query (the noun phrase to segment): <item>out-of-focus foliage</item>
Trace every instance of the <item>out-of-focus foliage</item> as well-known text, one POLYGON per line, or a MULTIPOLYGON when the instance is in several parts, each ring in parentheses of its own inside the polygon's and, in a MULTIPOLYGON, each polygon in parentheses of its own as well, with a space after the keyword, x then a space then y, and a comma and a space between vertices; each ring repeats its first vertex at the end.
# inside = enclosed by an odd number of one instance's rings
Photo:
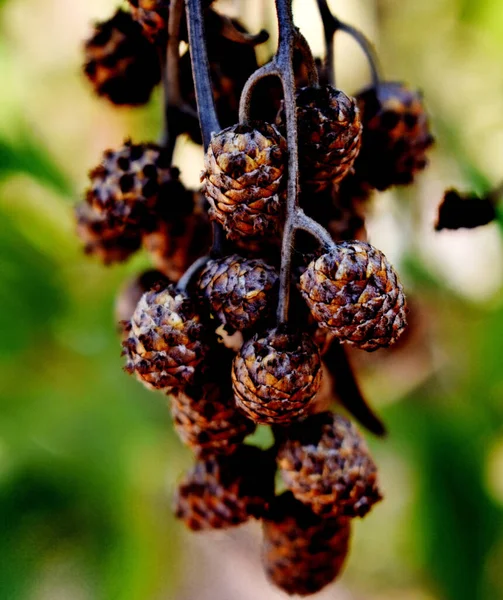
MULTIPOLYGON (((71 208, 85 182, 85 174, 105 146, 118 144, 127 135, 146 139, 156 135, 158 103, 142 111, 115 111, 92 97, 78 71, 80 45, 91 19, 104 17, 113 10, 113 0, 76 3, 65 0, 4 0, 0 3, 2 94, 0 118, 0 598, 142 600, 165 598, 266 597, 265 587, 243 590, 232 565, 218 580, 200 546, 190 547, 170 512, 170 491, 190 457, 173 436, 163 398, 149 393, 121 372, 120 347, 113 320, 114 296, 123 279, 146 264, 141 255, 128 265, 107 269, 82 256, 72 229, 71 208)), ((503 370, 501 366, 503 331, 501 232, 495 225, 476 232, 433 233, 434 212, 445 187, 454 186, 482 192, 503 177, 502 71, 503 9, 501 2, 457 0, 337 2, 331 6, 375 37, 388 76, 405 79, 424 89, 438 139, 432 166, 416 188, 379 197, 370 226, 372 239, 398 263, 418 313, 409 342, 399 351, 361 358, 358 364, 365 389, 389 424, 389 439, 370 442, 380 465, 387 498, 362 525, 357 524, 351 559, 343 581, 326 597, 377 600, 494 600, 503 596, 503 370)), ((355 47, 340 43, 341 85, 350 93, 367 77, 355 47)), ((314 4, 309 0, 296 1, 300 24, 311 34, 316 31, 314 4)), ((192 167, 180 154, 182 173, 197 181, 198 166, 192 167)), ((253 19, 247 0, 239 6, 253 19)), ((214 554, 211 536, 206 555, 214 554)))

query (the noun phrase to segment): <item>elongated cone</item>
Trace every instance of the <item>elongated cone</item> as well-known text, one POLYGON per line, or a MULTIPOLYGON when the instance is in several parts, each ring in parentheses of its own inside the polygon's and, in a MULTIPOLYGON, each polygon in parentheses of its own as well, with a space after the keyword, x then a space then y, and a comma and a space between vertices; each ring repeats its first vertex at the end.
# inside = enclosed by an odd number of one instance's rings
POLYGON ((268 578, 286 593, 293 595, 307 596, 316 593, 335 580, 340 573, 347 557, 351 532, 349 518, 333 518, 325 519, 316 515, 306 506, 294 498, 290 492, 285 492, 274 500, 263 521, 264 542, 263 547, 263 562, 268 578))
POLYGON ((371 351, 394 344, 406 327, 406 303, 403 288, 394 269, 380 251, 365 242, 352 241, 335 245, 333 250, 312 261, 300 279, 301 292, 315 318, 322 326, 330 328, 340 340, 365 350, 371 351))
POLYGON ((161 72, 158 54, 155 47, 144 37, 142 30, 129 13, 119 9, 111 19, 97 24, 92 35, 86 42, 84 48, 84 72, 98 95, 108 98, 114 105, 144 105, 149 99, 154 88, 160 82, 161 72))
POLYGON ((133 374, 148 387, 166 392, 179 389, 194 382, 197 373, 202 370, 205 357, 209 350, 209 337, 194 304, 188 296, 171 285, 159 291, 153 290, 143 295, 132 318, 130 336, 123 344, 124 350, 127 360, 126 371, 133 374))
POLYGON ((213 137, 205 157, 205 170, 202 176, 204 192, 210 204, 210 217, 222 224, 229 239, 245 238, 260 238, 277 233, 281 223, 286 184, 286 142, 274 125, 261 122, 254 122, 249 125, 239 124, 225 129, 213 137))
POLYGON ((320 352, 308 334, 300 332, 293 332, 280 327, 254 336, 244 344, 233 363, 232 374, 234 391, 237 404, 249 418, 258 423, 288 423, 307 415, 309 406, 319 389, 322 375, 320 352))
POLYGON ((303 422, 292 425, 285 434, 285 439, 278 452, 278 463, 280 471, 287 487, 299 501, 309 506, 315 513, 324 517, 363 517, 382 497, 377 484, 377 468, 370 455, 364 440, 355 427, 345 418, 339 415, 326 412, 311 416, 303 422))
POLYGON ((200 275, 199 284, 200 294, 211 312, 221 323, 231 330, 243 330, 255 327, 258 322, 270 316, 276 305, 278 276, 277 271, 259 259, 246 259, 236 255, 231 255, 221 259, 211 260, 200 275))
POLYGON ((228 456, 216 456, 198 461, 179 486, 175 498, 175 515, 194 531, 213 529, 224 529, 239 525, 251 518, 259 518, 263 515, 274 495, 274 461, 268 453, 251 446, 241 446, 236 452, 228 456))

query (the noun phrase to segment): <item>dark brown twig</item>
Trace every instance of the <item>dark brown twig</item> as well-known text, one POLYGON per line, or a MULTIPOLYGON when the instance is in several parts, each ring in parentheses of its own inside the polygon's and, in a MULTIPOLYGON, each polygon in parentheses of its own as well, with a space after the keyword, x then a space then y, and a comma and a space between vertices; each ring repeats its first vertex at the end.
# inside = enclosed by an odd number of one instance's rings
MULTIPOLYGON (((192 68, 198 112, 204 149, 206 151, 210 143, 212 134, 221 130, 215 107, 209 64, 205 40, 205 36, 202 5, 201 0, 186 0, 186 12, 191 53, 192 68)), ((213 223, 213 243, 211 251, 211 256, 221 256, 224 237, 222 226, 217 223, 213 223)))
POLYGON ((344 348, 340 342, 334 340, 323 358, 325 365, 332 376, 332 380, 333 390, 343 407, 366 428, 377 436, 382 436, 386 435, 386 430, 385 426, 381 420, 374 412, 367 403, 362 394, 344 348))

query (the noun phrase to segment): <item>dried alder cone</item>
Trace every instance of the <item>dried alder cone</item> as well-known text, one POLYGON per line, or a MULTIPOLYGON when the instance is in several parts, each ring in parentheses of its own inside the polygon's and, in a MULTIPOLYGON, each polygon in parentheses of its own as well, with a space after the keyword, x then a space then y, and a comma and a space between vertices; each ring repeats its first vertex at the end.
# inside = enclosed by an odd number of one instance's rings
POLYGON ((186 192, 179 180, 179 170, 170 166, 165 150, 153 143, 137 144, 127 141, 124 146, 117 151, 107 150, 100 165, 91 171, 89 175, 91 185, 86 194, 86 201, 95 211, 107 217, 112 225, 119 227, 134 226, 140 231, 144 229, 152 228, 156 218, 168 208, 177 207, 179 201, 184 201, 186 192))
POLYGON ((287 433, 287 438, 280 447, 278 454, 278 465, 286 485, 297 499, 310 507, 316 514, 326 517, 363 517, 381 497, 377 482, 377 468, 370 455, 365 442, 355 427, 345 417, 327 412, 311 416, 304 421, 291 426, 287 433))
MULTIPOLYGON (((361 142, 362 126, 355 101, 342 92, 328 85, 321 87, 304 87, 297 92, 297 108, 299 147, 299 163, 301 182, 311 190, 321 190, 342 180, 350 171, 358 154, 361 142)), ((285 128, 285 116, 283 108, 278 117, 278 126, 285 128)))
POLYGON ((84 72, 92 84, 97 94, 107 98, 115 105, 142 105, 148 101, 155 86, 160 82, 161 72, 158 54, 155 47, 144 37, 141 27, 134 20, 129 13, 119 9, 111 19, 97 24, 91 38, 85 42, 84 72))
POLYGON ((204 191, 210 204, 210 217, 223 225, 229 239, 244 237, 262 237, 277 233, 281 222, 286 182, 286 141, 273 124, 254 122, 248 125, 241 124, 230 127, 213 136, 205 157, 205 171, 202 177, 204 191))
POLYGON ((473 228, 488 224, 495 219, 497 215, 496 208, 496 200, 490 193, 483 197, 472 194, 461 194, 456 190, 453 189, 446 192, 438 210, 438 217, 434 228, 438 231, 446 229, 473 228))
POLYGON ((264 334, 256 334, 245 343, 234 360, 232 370, 233 387, 237 404, 251 419, 258 423, 287 423, 306 415, 310 403, 320 388, 322 372, 320 355, 318 349, 308 334, 291 330, 285 327, 267 330, 264 334))
POLYGON ((236 255, 231 255, 225 258, 210 261, 201 274, 198 283, 201 296, 209 308, 210 312, 230 331, 250 329, 273 313, 277 296, 277 290, 278 276, 276 270, 260 259, 246 259, 236 255))
POLYGON ((385 190, 394 185, 403 185, 412 183, 416 174, 427 166, 426 151, 432 146, 434 139, 430 131, 428 119, 420 93, 409 89, 403 83, 389 82, 381 82, 378 89, 370 88, 360 93, 356 98, 362 114, 363 128, 363 138, 361 150, 355 168, 359 178, 379 190, 385 190))
POLYGON ((335 579, 341 571, 348 553, 351 529, 348 518, 337 518, 325 519, 316 515, 306 506, 295 499, 291 493, 286 492, 274 500, 263 521, 264 542, 263 547, 263 562, 268 578, 276 585, 288 594, 305 596, 318 592, 335 579))
POLYGON ((323 326, 330 328, 340 340, 368 351, 391 345, 397 340, 406 327, 406 304, 403 289, 393 268, 381 252, 367 243, 354 241, 337 244, 331 251, 312 261, 300 279, 301 292, 316 320, 323 326))
POLYGON ((131 373, 135 373, 139 380, 153 389, 168 391, 193 383, 196 375, 202 368, 205 357, 209 351, 209 337, 194 304, 186 294, 172 286, 162 290, 146 292, 140 301, 131 320, 131 335, 123 344, 127 359, 126 370, 131 373))
POLYGON ((77 234, 84 245, 84 252, 89 255, 96 256, 106 265, 125 261, 141 247, 141 235, 136 228, 119 225, 115 222, 111 222, 107 215, 97 212, 85 203, 80 203, 75 207, 76 226, 77 234))
POLYGON ((274 495, 274 462, 267 453, 251 446, 242 445, 235 453, 228 456, 214 456, 204 460, 198 460, 193 468, 179 485, 175 498, 175 515, 194 531, 213 529, 223 529, 242 524, 251 518, 261 518, 274 495))
POLYGON ((184 443, 193 449, 198 456, 208 456, 214 454, 232 454, 248 435, 254 431, 255 425, 250 421, 237 409, 233 395, 230 372, 234 352, 218 347, 207 359, 207 368, 205 374, 199 378, 195 385, 186 386, 180 391, 171 397, 171 410, 175 429, 184 443))

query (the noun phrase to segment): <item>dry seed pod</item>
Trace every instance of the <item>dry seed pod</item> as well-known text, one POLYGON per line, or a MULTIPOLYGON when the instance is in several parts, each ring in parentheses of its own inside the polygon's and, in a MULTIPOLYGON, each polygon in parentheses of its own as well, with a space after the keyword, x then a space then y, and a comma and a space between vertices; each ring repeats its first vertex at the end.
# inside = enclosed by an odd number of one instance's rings
POLYGON ((154 88, 160 82, 161 72, 158 55, 155 48, 144 36, 141 28, 134 20, 129 13, 119 9, 111 19, 97 24, 91 38, 87 40, 84 47, 85 55, 84 72, 92 84, 97 94, 108 98, 114 105, 142 105, 148 101, 154 88))
MULTIPOLYGON (((361 142, 362 126, 355 101, 342 92, 328 85, 321 87, 304 87, 297 92, 297 107, 299 146, 299 164, 301 181, 310 188, 319 191, 342 180, 350 171, 358 154, 361 142)), ((278 116, 278 125, 283 125, 285 121, 284 108, 278 116)))
POLYGON ((258 322, 270 315, 275 304, 278 278, 277 271, 259 259, 245 259, 235 254, 222 259, 211 260, 200 275, 199 282, 199 289, 202 297, 208 306, 212 314, 224 325, 231 330, 245 330, 256 326, 258 322))
POLYGON ((168 28, 169 8, 170 0, 128 0, 131 7, 133 17, 141 26, 146 36, 153 42, 165 42, 167 39, 168 28))
POLYGON ((255 428, 254 424, 243 416, 237 409, 234 401, 228 371, 229 382, 213 381, 194 386, 189 386, 171 398, 171 410, 174 426, 183 443, 192 448, 200 457, 215 454, 231 454, 255 428))
POLYGON ((345 417, 326 412, 311 416, 301 423, 291 426, 285 434, 285 438, 278 452, 278 465, 286 485, 298 500, 309 506, 315 513, 324 517, 363 517, 382 498, 377 483, 377 468, 370 455, 365 442, 355 427, 345 417))
POLYGON ((260 518, 264 513, 274 494, 274 461, 268 453, 251 446, 240 446, 236 452, 227 456, 216 456, 197 461, 195 466, 188 474, 179 486, 175 498, 175 515, 194 531, 213 529, 224 529, 244 523, 251 517, 260 518))
POLYGON ((118 227, 105 215, 98 213, 86 204, 82 203, 76 206, 75 213, 78 236, 84 244, 84 252, 89 255, 96 256, 106 265, 126 260, 141 247, 141 237, 138 231, 131 227, 118 227))
POLYGON ((86 201, 94 210, 106 216, 115 227, 130 226, 142 229, 150 229, 156 217, 171 209, 176 210, 190 202, 187 192, 179 180, 179 170, 169 166, 169 158, 161 147, 154 144, 133 144, 128 140, 123 147, 117 151, 107 150, 100 165, 89 173, 91 185, 86 194, 86 201))
POLYGON ((300 332, 292 332, 282 328, 268 330, 263 334, 257 334, 245 343, 234 359, 232 370, 233 387, 237 404, 249 418, 258 423, 289 423, 307 414, 309 405, 319 389, 322 375, 320 354, 310 335, 300 332))
POLYGON ((382 82, 378 89, 370 88, 358 94, 357 99, 361 111, 364 128, 361 152, 355 167, 358 177, 378 190, 384 190, 393 185, 403 185, 412 183, 415 175, 427 166, 426 151, 432 146, 434 139, 430 131, 427 113, 423 104, 422 95, 417 91, 407 88, 403 83, 391 82, 382 82))
POLYGON ((300 279, 301 292, 315 318, 322 326, 329 327, 340 340, 368 351, 391 345, 399 338, 406 326, 406 303, 402 286, 395 271, 386 258, 379 250, 364 242, 352 241, 339 243, 329 252, 312 261, 300 279))
POLYGON ((128 338, 131 328, 131 319, 143 294, 155 288, 163 289, 169 285, 169 281, 164 274, 157 270, 147 270, 139 275, 127 280, 120 290, 116 298, 115 307, 115 320, 119 324, 120 332, 128 338))
POLYGON ((193 303, 187 295, 171 286, 159 291, 153 290, 143 295, 133 315, 130 336, 123 344, 127 362, 125 369, 130 373, 135 373, 138 379, 151 388, 167 392, 193 383, 196 375, 202 368, 205 356, 209 351, 207 332, 193 303))
POLYGON ((316 593, 335 580, 341 571, 348 553, 351 529, 349 518, 339 518, 325 519, 316 515, 306 506, 294 498, 291 493, 286 492, 274 500, 263 521, 264 542, 263 547, 263 562, 268 578, 276 585, 288 594, 305 596, 316 593))
POLYGON ((213 137, 205 157, 205 171, 202 176, 203 188, 210 204, 210 217, 223 225, 229 239, 236 239, 240 237, 262 237, 276 233, 280 225, 286 184, 286 142, 275 126, 265 123, 255 122, 248 125, 239 124, 225 129, 213 137))

